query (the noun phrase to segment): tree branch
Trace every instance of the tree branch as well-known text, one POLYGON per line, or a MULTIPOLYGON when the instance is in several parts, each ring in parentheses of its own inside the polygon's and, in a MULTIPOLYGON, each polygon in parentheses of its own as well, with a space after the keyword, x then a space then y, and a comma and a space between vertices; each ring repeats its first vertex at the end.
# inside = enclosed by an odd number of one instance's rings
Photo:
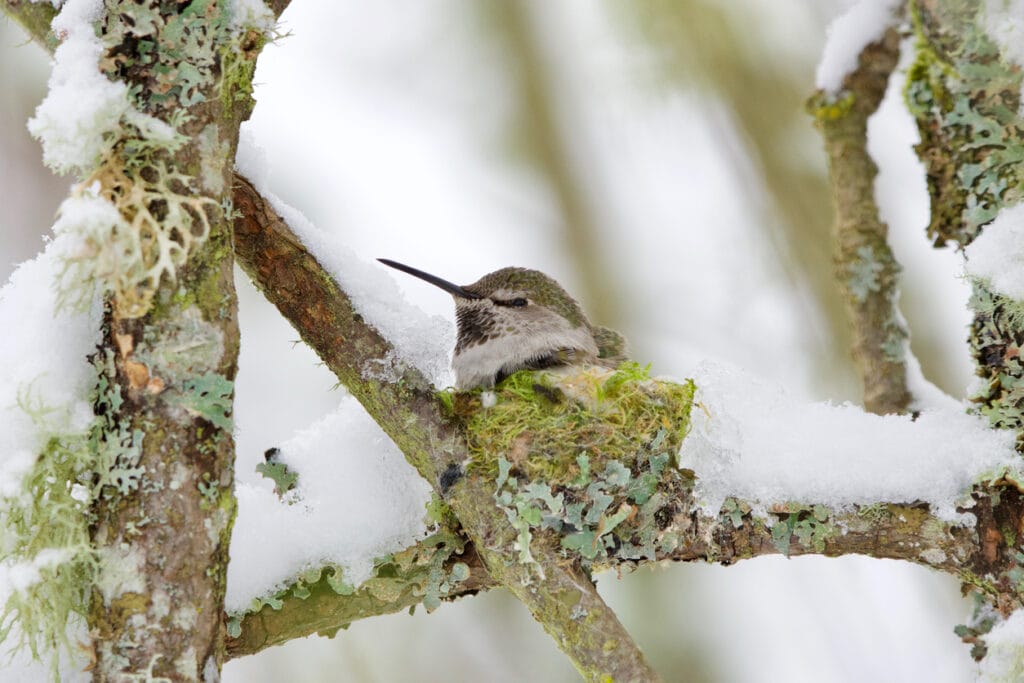
MULTIPOLYGON (((33 41, 40 45, 49 53, 53 53, 59 43, 50 28, 53 19, 58 11, 48 2, 33 2, 29 0, 2 0, 2 8, 5 13, 23 27, 33 41)), ((281 14, 290 4, 291 0, 266 0, 266 4, 273 12, 276 18, 280 18, 281 14)))
MULTIPOLYGON (((764 554, 820 554, 835 556, 855 553, 914 562, 960 576, 1007 603, 1019 599, 1003 578, 1013 566, 1003 528, 1016 528, 1022 517, 1020 498, 1013 486, 1002 484, 976 492, 978 524, 973 528, 955 526, 929 515, 926 505, 875 504, 840 513, 809 504, 774 509, 769 516, 772 527, 752 516, 750 504, 733 500, 728 510, 710 519, 695 507, 691 495, 693 480, 685 471, 669 466, 660 472, 654 492, 663 497, 645 518, 642 509, 616 527, 611 537, 620 549, 631 543, 639 547, 642 537, 650 538, 651 554, 627 556, 621 549, 586 564, 594 570, 614 567, 619 570, 654 561, 707 561, 727 564, 764 554)), ((245 179, 237 178, 235 203, 243 215, 236 219, 235 237, 238 261, 254 278, 258 286, 330 365, 347 348, 365 348, 357 339, 362 335, 377 336, 362 320, 347 319, 341 327, 325 309, 350 306, 347 299, 254 188, 245 179), (303 305, 318 311, 313 316, 302 312, 303 305)), ((339 616, 315 622, 315 628, 302 626, 302 617, 284 616, 264 607, 257 626, 246 616, 242 629, 260 628, 259 636, 244 635, 230 645, 233 657, 316 630, 332 630, 358 618, 396 611, 409 607, 408 596, 374 603, 370 609, 344 606, 349 597, 325 594, 323 612, 336 609, 339 616), (275 633, 272 644, 262 633, 275 633)), ((370 406, 384 406, 385 430, 395 429, 397 420, 396 441, 425 428, 417 410, 425 410, 434 443, 461 462, 472 459, 460 434, 451 432, 452 423, 436 412, 432 396, 416 398, 405 413, 373 397, 370 406)), ((494 483, 472 485, 478 503, 455 511, 464 527, 493 525, 487 544, 491 549, 507 545, 511 527, 502 520, 480 520, 481 510, 493 509, 498 491, 494 483)), ((507 566, 486 565, 499 582, 537 584, 528 574, 529 566, 515 560, 507 566)), ((537 560, 546 570, 548 561, 565 563, 565 553, 543 528, 532 528, 534 553, 539 546, 552 555, 537 560)), ((449 591, 449 599, 496 585, 481 579, 474 564, 470 581, 449 591)), ((620 461, 633 473, 643 474, 646 467, 642 450, 620 461)), ((431 449, 431 439, 421 435, 412 443, 431 449)), ((523 476, 518 489, 544 481, 523 476)), ((520 434, 516 441, 530 443, 540 435, 520 434)), ((551 487, 551 492, 572 494, 568 485, 551 487)), ((383 385, 389 395, 400 390, 394 385, 383 385)), ((499 401, 513 400, 499 389, 499 401)), ((294 598, 296 612, 301 612, 301 602, 294 598)), ((580 576, 566 571, 565 580, 580 576)))
POLYGON ((830 178, 836 207, 835 248, 836 273, 854 332, 854 357, 863 383, 865 409, 876 414, 905 412, 911 398, 906 381, 905 351, 908 334, 897 307, 899 266, 887 242, 887 226, 880 219, 874 196, 874 183, 878 169, 867 150, 867 120, 876 110, 884 95, 889 76, 897 63, 899 52, 899 34, 891 26, 880 41, 868 45, 861 53, 857 69, 846 76, 839 94, 833 95, 819 91, 808 103, 823 136, 829 161, 830 178))
POLYGON ((502 513, 491 502, 495 491, 482 476, 464 475, 461 465, 471 457, 459 426, 447 417, 429 382, 416 369, 405 367, 399 380, 391 383, 363 375, 365 366, 392 353, 392 346, 355 311, 349 298, 306 250, 275 211, 244 178, 237 178, 234 205, 239 212, 235 227, 235 245, 238 262, 299 333, 402 450, 409 461, 448 503, 492 576, 512 591, 529 609, 588 680, 610 676, 616 680, 658 680, 637 647, 590 581, 546 547, 538 546, 533 550, 545 578, 531 577, 512 551, 517 535, 502 513), (456 484, 442 483, 441 473, 454 471, 461 475, 456 484), (585 622, 571 618, 577 606, 589 615, 585 622), (596 648, 594 638, 602 639, 596 648))
MULTIPOLYGON (((1020 117, 1021 89, 1024 73, 1011 59, 1000 59, 1000 48, 985 32, 987 8, 975 3, 914 0, 911 7, 918 55, 909 71, 906 92, 908 107, 915 117, 922 142, 915 148, 925 166, 931 203, 931 222, 927 230, 938 248, 949 243, 963 249, 981 236, 999 212, 1024 200, 1024 163, 1024 118, 1020 117)), ((978 380, 972 400, 995 427, 1017 430, 1019 451, 1024 452, 1024 368, 1019 351, 1024 341, 1024 318, 1021 314, 1021 302, 993 288, 987 280, 971 277, 972 296, 968 304, 974 314, 968 339, 978 380)))
MULTIPOLYGON (((301 598, 288 589, 278 606, 266 605, 259 611, 246 614, 241 622, 239 636, 227 639, 227 653, 230 658, 253 654, 267 648, 316 633, 331 636, 359 619, 393 613, 416 607, 425 599, 424 587, 430 582, 431 563, 405 562, 402 558, 430 557, 436 548, 421 543, 396 555, 396 559, 388 563, 386 575, 379 571, 350 595, 339 594, 326 577, 320 579, 300 593, 301 598)), ((462 553, 448 557, 442 569, 443 575, 452 576, 456 562, 468 566, 468 575, 443 597, 450 599, 492 588, 498 585, 488 573, 472 546, 467 546, 462 553)))
POLYGON ((43 2, 31 2, 27 0, 3 0, 2 8, 6 14, 24 28, 30 38, 51 54, 56 48, 58 43, 57 38, 50 29, 50 25, 57 12, 51 4, 43 2))

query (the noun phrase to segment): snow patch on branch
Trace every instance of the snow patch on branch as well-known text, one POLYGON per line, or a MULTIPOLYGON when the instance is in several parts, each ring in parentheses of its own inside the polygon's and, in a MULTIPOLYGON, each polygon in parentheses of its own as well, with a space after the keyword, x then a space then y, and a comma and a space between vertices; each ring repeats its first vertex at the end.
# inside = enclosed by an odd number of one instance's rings
POLYGON ((330 414, 281 445, 276 459, 298 474, 297 488, 282 501, 267 486, 237 485, 238 513, 231 542, 226 603, 228 613, 248 610, 253 599, 273 594, 305 570, 333 562, 344 568, 344 582, 355 587, 371 576, 375 559, 403 549, 422 539, 428 533, 425 520, 431 489, 382 430, 352 397, 344 398, 336 413, 330 414))
POLYGON ((274 28, 276 21, 273 13, 263 0, 232 0, 228 6, 231 27, 236 30, 247 27, 251 27, 264 32, 269 32, 274 28))
POLYGON ((985 281, 992 291, 1018 301, 1024 301, 1024 203, 1011 207, 1002 209, 992 223, 985 228, 978 237, 965 248, 965 270, 969 276, 985 281))
POLYGON ((87 358, 100 341, 100 309, 97 305, 81 313, 66 311, 57 316, 57 295, 54 283, 62 267, 63 254, 73 240, 59 237, 50 242, 42 254, 18 267, 0 292, 0 329, 5 331, 0 341, 0 435, 0 497, 15 497, 22 490, 22 478, 34 464, 47 439, 54 434, 83 432, 91 425, 94 416, 90 396, 95 380, 95 372, 87 358))
POLYGON ((1003 57, 1019 66, 1024 67, 1024 0, 987 0, 984 11, 985 23, 985 29, 989 36, 998 44, 1003 57))
MULTIPOLYGON (((450 322, 440 316, 430 316, 404 299, 395 281, 385 267, 363 261, 344 242, 340 236, 317 228, 296 209, 285 203, 269 190, 264 153, 243 124, 236 160, 236 167, 268 201, 350 298, 357 313, 394 345, 400 359, 410 363, 437 387, 452 386, 454 379, 448 359, 455 344, 455 331, 450 322)), ((393 359, 380 359, 394 368, 393 359)))
POLYGON ((717 516, 726 498, 734 496, 761 507, 762 514, 769 506, 791 502, 823 504, 839 509, 858 504, 928 502, 937 518, 971 524, 973 517, 956 511, 957 506, 970 506, 969 490, 976 481, 995 478, 1019 466, 1012 432, 991 429, 983 418, 967 414, 963 406, 923 411, 915 421, 909 416, 876 416, 856 406, 825 403, 800 403, 783 390, 726 365, 703 363, 693 378, 698 388, 692 428, 680 451, 680 466, 694 470, 698 478, 695 494, 704 513, 717 516))
POLYGON ((53 67, 48 84, 48 93, 27 125, 30 133, 42 142, 44 163, 61 173, 72 171, 84 173, 96 166, 101 157, 122 136, 120 130, 123 124, 135 126, 146 137, 158 142, 171 143, 176 135, 174 129, 158 119, 141 113, 132 106, 125 83, 110 80, 99 70, 99 62, 104 52, 103 44, 94 31, 93 24, 103 18, 104 8, 103 0, 67 0, 52 23, 52 30, 61 41, 54 54, 53 67))
POLYGON ((880 39, 886 28, 893 23, 895 10, 900 5, 900 0, 860 0, 831 22, 827 29, 827 39, 816 73, 816 87, 831 94, 836 94, 842 89, 843 79, 857 68, 859 56, 866 46, 880 39))

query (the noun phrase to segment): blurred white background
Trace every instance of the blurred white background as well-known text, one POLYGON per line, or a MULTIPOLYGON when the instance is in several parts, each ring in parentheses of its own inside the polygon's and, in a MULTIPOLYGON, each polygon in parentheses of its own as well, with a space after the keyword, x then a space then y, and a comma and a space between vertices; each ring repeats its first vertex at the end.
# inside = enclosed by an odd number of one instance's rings
MULTIPOLYGON (((283 15, 284 37, 265 49, 257 70, 256 108, 248 128, 267 155, 273 190, 323 229, 340 234, 365 259, 391 257, 463 284, 506 264, 533 267, 549 272, 579 298, 593 321, 623 330, 637 360, 653 363, 654 372, 682 377, 702 358, 722 358, 775 380, 810 400, 859 400, 840 301, 831 282, 831 211, 820 141, 803 109, 828 22, 845 4, 815 0, 586 0, 495 2, 440 0, 296 2, 283 15)), ((967 681, 974 666, 952 628, 970 613, 953 578, 903 563, 850 558, 755 559, 733 567, 675 566, 599 578, 600 589, 668 681, 967 681)), ((333 639, 310 638, 226 665, 225 681, 574 681, 576 674, 525 610, 506 594, 494 592, 443 606, 433 614, 393 615, 357 623, 333 639)), ((932 251, 924 235, 928 204, 923 177, 910 149, 915 133, 895 87, 872 127, 872 150, 882 169, 878 192, 904 272, 903 306, 926 377, 960 398, 971 374, 965 342, 966 294, 955 253, 932 251)), ((240 273, 242 352, 237 389, 238 477, 252 482, 263 451, 334 408, 340 397, 333 378, 240 273)), ((24 124, 44 94, 49 60, 14 24, 0 19, 0 276, 37 252, 72 178, 53 178, 24 124)), ((410 301, 452 318, 450 296, 396 273, 410 301)))

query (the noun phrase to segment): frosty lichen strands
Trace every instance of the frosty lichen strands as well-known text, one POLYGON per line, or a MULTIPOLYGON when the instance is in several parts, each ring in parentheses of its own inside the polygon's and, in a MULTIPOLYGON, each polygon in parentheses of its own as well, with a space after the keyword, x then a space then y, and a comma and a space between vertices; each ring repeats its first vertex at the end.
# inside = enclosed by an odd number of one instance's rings
POLYGON ((60 643, 74 659, 80 634, 67 631, 77 615, 105 637, 92 641, 94 676, 103 679, 215 676, 224 657, 218 637, 234 498, 231 487, 233 381, 237 365, 238 333, 230 262, 231 164, 239 122, 250 111, 253 64, 274 17, 268 8, 210 0, 176 1, 68 0, 52 24, 52 41, 41 38, 39 23, 28 30, 55 53, 49 92, 28 126, 42 144, 46 164, 79 180, 61 209, 45 259, 48 282, 17 294, 38 305, 14 325, 45 366, 7 355, 20 372, 0 372, 0 394, 17 393, 16 407, 0 401, 0 443, 17 457, 6 459, 0 476, 1 582, 4 586, 0 640, 20 638, 37 657, 53 654, 60 643), (58 320, 89 321, 89 334, 33 333, 35 321, 51 321, 54 299, 66 306, 58 320), (163 562, 170 539, 189 567, 183 575, 163 562), (91 371, 85 387, 59 363, 73 359, 91 371), (87 406, 72 425, 52 424, 71 404, 87 406), (178 524, 206 532, 174 536, 178 524), (64 395, 53 395, 49 374, 59 380, 64 395))
POLYGON ((219 203, 212 198, 188 192, 192 180, 181 173, 170 171, 165 163, 156 161, 136 169, 125 166, 119 158, 111 157, 89 179, 75 190, 75 196, 64 202, 55 231, 74 233, 79 241, 79 248, 66 256, 66 267, 63 273, 62 290, 72 296, 85 290, 90 279, 98 282, 103 290, 112 293, 119 315, 131 318, 146 314, 163 277, 173 281, 196 247, 207 239, 210 231, 210 215, 219 211, 219 203))
MULTIPOLYGON (((60 172, 73 172, 84 179, 61 209, 57 230, 78 237, 80 247, 70 250, 62 279, 65 301, 82 301, 84 290, 93 282, 113 295, 118 314, 130 318, 145 315, 163 278, 173 281, 192 253, 207 239, 211 223, 226 207, 212 197, 223 189, 218 175, 205 174, 197 179, 169 161, 193 134, 212 141, 218 137, 216 124, 197 131, 184 108, 203 102, 222 64, 247 70, 238 79, 251 78, 251 62, 233 57, 241 48, 236 37, 254 31, 245 41, 258 45, 272 28, 273 14, 261 3, 231 3, 226 13, 212 12, 218 4, 212 0, 196 2, 169 18, 144 3, 68 0, 52 25, 59 40, 47 96, 29 124, 30 132, 42 142, 46 164, 60 172), (124 46, 137 44, 141 57, 124 46), (102 24, 104 30, 99 37, 93 28, 102 24), (143 88, 148 88, 146 99, 140 97, 143 88)), ((218 154, 219 146, 211 141, 207 154, 218 154)))

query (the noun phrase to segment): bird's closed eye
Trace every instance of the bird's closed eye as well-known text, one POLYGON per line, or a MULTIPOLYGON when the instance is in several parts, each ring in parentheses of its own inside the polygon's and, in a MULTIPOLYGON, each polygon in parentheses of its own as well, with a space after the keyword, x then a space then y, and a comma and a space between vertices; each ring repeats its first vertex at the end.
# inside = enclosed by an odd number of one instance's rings
POLYGON ((517 298, 506 300, 493 299, 494 303, 501 306, 520 307, 525 307, 528 303, 527 299, 521 297, 517 297, 517 298))

